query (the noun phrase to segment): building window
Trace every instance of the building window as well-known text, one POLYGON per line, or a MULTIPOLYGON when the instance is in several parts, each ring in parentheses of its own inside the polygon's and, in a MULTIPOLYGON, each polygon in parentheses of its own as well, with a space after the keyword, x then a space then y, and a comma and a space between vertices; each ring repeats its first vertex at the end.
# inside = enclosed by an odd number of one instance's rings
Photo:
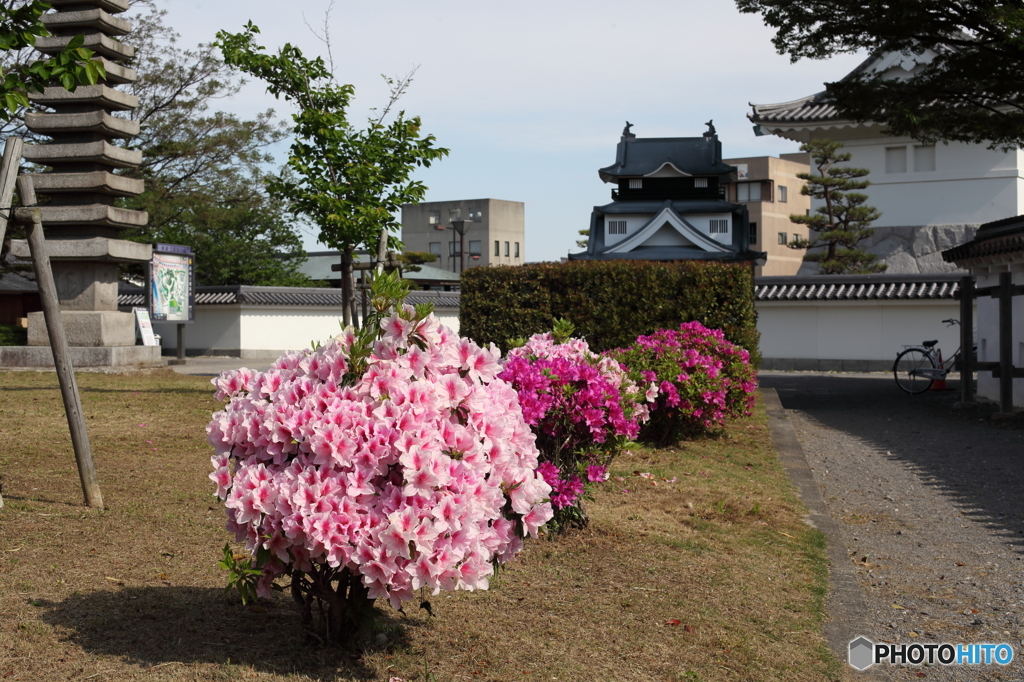
POLYGON ((608 235, 626 235, 626 227, 627 221, 623 220, 610 220, 608 223, 608 235))
POLYGON ((469 212, 469 219, 473 222, 482 222, 482 210, 478 209, 471 209, 469 212))
POLYGON ((510 242, 506 241, 504 244, 504 251, 505 251, 504 255, 506 258, 511 256, 510 255, 510 242))
POLYGON ((449 223, 454 222, 452 221, 460 220, 461 213, 461 209, 456 208, 454 209, 449 209, 448 213, 448 217, 449 223))
POLYGON ((434 255, 440 258, 442 254, 442 249, 441 242, 429 242, 429 252, 434 255))
POLYGON ((635 178, 633 179, 629 179, 629 189, 642 189, 642 179, 635 178))
POLYGON ((887 147, 885 150, 885 157, 886 173, 903 173, 907 172, 907 150, 906 146, 900 146, 898 147, 887 147))
POLYGON ((724 234, 728 232, 729 223, 728 219, 712 219, 710 222, 710 234, 724 234))
POLYGON ((749 223, 750 229, 750 244, 757 244, 757 224, 758 223, 754 222, 749 223))
POLYGON ((514 257, 516 258, 520 258, 520 243, 515 241, 514 246, 514 257))
POLYGON ((778 244, 783 245, 788 244, 788 237, 787 233, 783 232, 778 232, 778 244))
POLYGON ((788 187, 780 185, 778 188, 779 190, 779 202, 783 203, 787 203, 788 199, 788 187))
POLYGON ((461 256, 461 245, 460 241, 454 241, 448 243, 449 247, 449 256, 461 256))
POLYGON ((469 243, 469 255, 472 257, 479 258, 482 252, 482 241, 476 240, 471 240, 469 243))
POLYGON ((708 188, 708 183, 707 178, 694 178, 694 188, 708 188))
POLYGON ((926 172, 935 171, 936 167, 935 158, 935 145, 914 146, 914 168, 915 172, 926 172))
POLYGON ((436 225, 440 224, 440 211, 430 211, 428 220, 430 225, 436 225))
POLYGON ((761 182, 753 182, 751 183, 741 183, 737 184, 737 201, 742 202, 750 202, 761 201, 761 182))
POLYGON ((494 256, 499 258, 500 254, 500 243, 497 239, 494 242, 494 256))

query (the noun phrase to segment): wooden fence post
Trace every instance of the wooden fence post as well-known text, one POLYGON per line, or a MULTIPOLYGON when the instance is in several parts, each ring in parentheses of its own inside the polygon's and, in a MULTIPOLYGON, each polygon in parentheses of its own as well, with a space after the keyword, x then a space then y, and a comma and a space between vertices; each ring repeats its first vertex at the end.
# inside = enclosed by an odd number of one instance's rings
MULTIPOLYGON (((23 211, 27 211, 31 221, 28 236, 28 240, 55 366, 68 422, 76 461, 86 504, 91 507, 102 509, 103 503, 93 459, 76 380, 61 316, 59 302, 46 247, 41 220, 41 211, 37 208, 19 209, 20 218, 24 216, 23 211)), ((31 207, 37 203, 31 177, 22 176, 16 179, 22 206, 31 207)))
POLYGON ((973 375, 974 371, 974 355, 973 310, 975 294, 973 276, 967 275, 961 279, 960 290, 961 299, 960 304, 961 308, 960 317, 961 326, 960 331, 961 335, 960 346, 961 350, 960 359, 961 393, 961 402, 966 403, 972 403, 974 399, 973 375))
POLYGON ((999 329, 1000 411, 1005 414, 1013 414, 1013 389, 1014 373, 1013 369, 1012 318, 1012 274, 1008 272, 999 273, 998 311, 999 329))

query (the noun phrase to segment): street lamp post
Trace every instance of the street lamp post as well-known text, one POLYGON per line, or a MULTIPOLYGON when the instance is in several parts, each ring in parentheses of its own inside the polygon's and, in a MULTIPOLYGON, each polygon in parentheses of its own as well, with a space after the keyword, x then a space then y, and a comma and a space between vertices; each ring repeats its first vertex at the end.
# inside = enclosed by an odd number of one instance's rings
MULTIPOLYGON (((453 231, 451 246, 451 251, 455 252, 455 233, 459 234, 459 267, 458 272, 461 273, 464 269, 464 246, 465 228, 466 220, 451 220, 451 226, 447 227, 442 225, 435 226, 435 229, 440 230, 452 229, 453 231)), ((453 259, 452 265, 454 274, 456 271, 456 263, 453 259)))

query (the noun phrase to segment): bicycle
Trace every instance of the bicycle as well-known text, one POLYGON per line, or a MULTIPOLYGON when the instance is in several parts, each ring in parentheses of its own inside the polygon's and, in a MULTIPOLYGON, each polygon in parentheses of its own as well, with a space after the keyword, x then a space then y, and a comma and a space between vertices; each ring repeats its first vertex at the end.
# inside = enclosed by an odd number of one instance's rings
MULTIPOLYGON (((904 346, 904 350, 897 355, 893 367, 893 372, 897 385, 904 391, 911 394, 919 394, 929 389, 936 380, 944 380, 954 366, 961 352, 960 346, 952 356, 940 361, 941 350, 936 347, 938 340, 923 341, 919 346, 904 346)), ((942 321, 948 326, 960 325, 959 320, 950 318, 942 321)))

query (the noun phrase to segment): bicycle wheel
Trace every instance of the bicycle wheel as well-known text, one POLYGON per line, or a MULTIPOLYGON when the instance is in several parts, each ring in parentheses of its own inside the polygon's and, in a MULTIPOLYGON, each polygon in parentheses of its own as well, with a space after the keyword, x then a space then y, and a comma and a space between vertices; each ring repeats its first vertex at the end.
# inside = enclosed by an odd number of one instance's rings
POLYGON ((904 391, 911 394, 917 394, 925 391, 931 387, 933 380, 931 372, 924 374, 918 373, 921 369, 929 370, 934 369, 935 365, 931 356, 919 348, 911 348, 900 353, 895 360, 893 367, 893 372, 897 385, 904 391))

